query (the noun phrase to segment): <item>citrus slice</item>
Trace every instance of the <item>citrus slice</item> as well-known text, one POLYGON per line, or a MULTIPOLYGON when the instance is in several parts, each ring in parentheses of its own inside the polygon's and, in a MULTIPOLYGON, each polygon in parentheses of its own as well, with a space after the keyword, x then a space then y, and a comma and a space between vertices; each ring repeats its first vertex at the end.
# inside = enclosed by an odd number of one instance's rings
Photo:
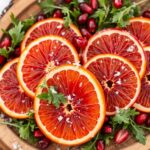
POLYGON ((28 46, 26 48, 20 57, 18 64, 17 73, 17 75, 19 82, 25 91, 29 96, 34 97, 35 95, 35 90, 39 82, 44 75, 51 70, 56 66, 57 66, 68 63, 79 63, 79 57, 75 49, 70 42, 58 36, 51 36, 53 35, 49 36, 42 37, 38 39, 33 42, 28 46))
POLYGON ((132 33, 136 38, 137 36, 137 39, 141 42, 143 46, 150 46, 150 19, 141 17, 138 17, 130 19, 130 24, 127 28, 128 31, 132 33))
POLYGON ((89 59, 98 54, 115 54, 124 57, 134 64, 138 71, 140 75, 140 77, 143 77, 144 74, 146 69, 146 60, 142 46, 139 43, 131 34, 126 31, 123 31, 115 29, 108 29, 101 31, 96 34, 90 38, 83 54, 83 59, 85 64, 89 59))
POLYGON ((52 35, 58 35, 63 37, 71 41, 72 43, 72 41, 75 36, 81 36, 81 34, 79 30, 76 26, 72 24, 67 28, 64 27, 64 23, 63 19, 57 18, 48 18, 50 19, 46 19, 42 21, 38 22, 35 24, 29 29, 25 35, 25 36, 21 45, 21 51, 23 51, 28 44, 29 46, 29 42, 30 43, 34 40, 43 36, 52 35))
MULTIPOLYGON (((54 105, 50 104, 44 100, 42 100, 36 97, 34 101, 35 119, 39 127, 48 138, 53 141, 60 144, 65 145, 71 146, 75 145, 79 145, 88 141, 96 135, 96 134, 101 128, 103 124, 105 116, 105 103, 103 90, 101 86, 93 74, 87 70, 82 67, 75 66, 71 65, 62 65, 54 69, 48 74, 46 76, 39 85, 46 82, 48 87, 53 86, 57 87, 57 91, 64 94, 66 98, 67 102, 66 104, 62 104, 59 108, 54 107, 54 105)), ((42 93, 44 89, 39 86, 37 89, 36 94, 37 96, 42 93)))
POLYGON ((102 54, 94 57, 87 62, 84 66, 86 68, 92 72, 97 78, 103 87, 106 100, 106 114, 109 115, 114 115, 117 111, 117 109, 126 109, 132 106, 135 102, 140 92, 141 86, 141 84, 139 76, 137 71, 133 65, 128 60, 116 55, 108 54, 102 54))
POLYGON ((143 112, 145 112, 150 113, 150 46, 148 47, 146 47, 144 48, 147 60, 147 65, 146 72, 144 76, 141 81, 141 90, 140 94, 137 99, 135 104, 134 105, 135 108, 143 112))
POLYGON ((18 58, 7 63, 0 71, 0 104, 1 108, 7 115, 12 117, 15 118, 19 118, 21 119, 29 117, 27 115, 28 111, 33 108, 33 100, 25 94, 23 90, 19 84, 17 78, 16 73, 16 69, 18 61, 18 58))

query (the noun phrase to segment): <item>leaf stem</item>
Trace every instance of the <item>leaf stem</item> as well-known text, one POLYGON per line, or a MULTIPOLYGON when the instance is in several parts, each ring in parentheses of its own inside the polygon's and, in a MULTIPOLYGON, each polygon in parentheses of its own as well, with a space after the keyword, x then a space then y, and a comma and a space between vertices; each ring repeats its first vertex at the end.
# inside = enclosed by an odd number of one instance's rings
POLYGON ((140 1, 136 3, 133 3, 137 6, 149 0, 143 0, 141 1, 140 1))
POLYGON ((8 125, 18 128, 20 128, 20 126, 12 123, 6 122, 0 122, 0 124, 4 125, 8 125))

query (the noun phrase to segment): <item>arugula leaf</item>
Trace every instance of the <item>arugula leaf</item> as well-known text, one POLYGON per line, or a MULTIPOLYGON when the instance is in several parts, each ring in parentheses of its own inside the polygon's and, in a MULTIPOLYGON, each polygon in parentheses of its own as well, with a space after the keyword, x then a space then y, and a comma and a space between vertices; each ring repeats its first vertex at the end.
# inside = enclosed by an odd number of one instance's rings
POLYGON ((96 150, 96 145, 95 147, 96 142, 99 138, 100 134, 98 133, 92 140, 84 144, 81 148, 81 150, 96 150))
POLYGON ((38 128, 36 124, 33 116, 33 112, 29 112, 29 118, 27 119, 22 120, 16 119, 12 119, 12 122, 0 122, 0 124, 4 124, 9 125, 15 128, 16 128, 17 132, 18 131, 20 138, 25 139, 23 140, 27 140, 31 143, 35 143, 37 140, 34 136, 34 134, 33 133, 36 128, 38 128))
POLYGON ((40 3, 39 4, 42 9, 46 15, 47 14, 49 13, 51 15, 55 9, 55 7, 56 9, 55 4, 53 0, 46 0, 40 3))
POLYGON ((0 48, 0 55, 1 55, 7 58, 9 57, 9 51, 8 50, 4 48, 0 48))
POLYGON ((104 8, 106 10, 107 9, 108 1, 109 0, 98 0, 100 6, 104 8))
POLYGON ((98 26, 100 29, 102 24, 103 24, 105 16, 106 16, 105 11, 104 9, 99 9, 101 8, 97 9, 93 15, 91 17, 95 18, 96 20, 97 18, 98 26))
POLYGON ((129 124, 130 123, 130 119, 133 117, 134 117, 140 113, 138 112, 134 109, 129 109, 131 108, 127 109, 120 109, 118 113, 112 118, 112 122, 115 124, 120 124, 124 123, 125 124, 129 124))
POLYGON ((72 22, 70 14, 70 10, 66 7, 62 7, 62 13, 65 15, 64 20, 64 26, 67 27, 72 23, 72 22))
POLYGON ((126 27, 124 26, 128 25, 129 21, 128 20, 132 17, 134 16, 134 10, 136 7, 136 5, 132 5, 128 7, 125 7, 125 6, 119 9, 114 9, 113 14, 112 21, 113 23, 117 23, 119 26, 120 27, 126 27))
POLYGON ((31 26, 35 23, 35 17, 31 17, 29 18, 28 18, 22 21, 23 25, 23 31, 25 31, 31 26))
POLYGON ((10 36, 12 40, 12 47, 16 47, 22 40, 24 36, 25 32, 23 30, 22 32, 23 26, 23 25, 20 21, 18 24, 13 27, 15 28, 13 28, 8 31, 10 36))
POLYGON ((141 126, 137 125, 134 121, 135 116, 139 114, 139 112, 138 112, 134 109, 128 108, 130 109, 126 109, 122 110, 124 109, 119 110, 119 111, 115 116, 111 118, 112 124, 114 128, 115 129, 120 127, 123 128, 127 128, 129 131, 130 129, 130 131, 136 139, 137 140, 141 143, 144 144, 146 143, 146 138, 144 134, 144 129, 147 130, 149 130, 150 132, 150 128, 148 128, 141 126))
POLYGON ((37 97, 48 102, 49 104, 53 104, 56 108, 59 108, 61 104, 65 104, 67 101, 64 95, 65 94, 59 93, 58 94, 56 87, 52 86, 48 87, 46 83, 45 84, 45 80, 42 85, 40 87, 48 89, 47 90, 47 92, 44 92, 39 95, 37 95, 37 97))
POLYGON ((31 18, 26 19, 23 21, 21 21, 14 16, 14 14, 11 14, 10 16, 13 26, 12 28, 7 31, 3 29, 2 30, 4 34, 8 34, 11 38, 12 42, 11 47, 10 47, 7 49, 2 49, 1 47, 0 52, 0 54, 6 57, 7 58, 9 57, 9 53, 10 55, 14 50, 15 47, 19 45, 23 38, 26 30, 33 24, 34 24, 35 20, 35 18, 33 17, 29 17, 31 18))
POLYGON ((45 14, 49 14, 52 15, 53 11, 56 9, 60 9, 64 15, 64 25, 65 27, 69 27, 69 26, 73 21, 76 24, 77 17, 81 14, 79 7, 78 9, 79 2, 76 0, 75 0, 70 3, 65 5, 66 4, 62 5, 57 5, 52 1, 54 0, 46 0, 44 1, 39 4, 41 8, 44 12, 45 14), (74 8, 72 11, 71 8, 74 7, 74 8))
POLYGON ((16 18, 12 12, 10 16, 11 20, 11 21, 14 26, 18 25, 19 21, 20 20, 16 18))
POLYGON ((145 144, 146 144, 146 138, 144 134, 144 130, 139 126, 137 125, 133 122, 132 124, 131 122, 131 126, 129 126, 130 131, 132 132, 135 137, 140 143, 145 144), (132 130, 133 131, 131 131, 131 130, 132 130))

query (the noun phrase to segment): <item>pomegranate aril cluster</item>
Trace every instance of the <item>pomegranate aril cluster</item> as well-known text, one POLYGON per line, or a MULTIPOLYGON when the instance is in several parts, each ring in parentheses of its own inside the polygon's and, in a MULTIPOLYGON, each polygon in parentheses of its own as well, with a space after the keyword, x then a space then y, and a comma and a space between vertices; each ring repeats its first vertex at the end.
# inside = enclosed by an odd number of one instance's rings
POLYGON ((41 21, 45 19, 46 18, 45 14, 41 13, 43 14, 39 14, 37 17, 36 21, 41 21))
POLYGON ((93 9, 92 8, 88 3, 84 2, 83 2, 79 4, 79 7, 82 13, 86 13, 90 15, 93 13, 93 9))
POLYGON ((63 15, 60 9, 56 9, 53 13, 53 17, 56 18, 63 18, 63 15))
POLYGON ((123 0, 113 0, 113 6, 117 9, 121 8, 123 5, 123 0))
MULTIPOLYGON (((0 43, 0 48, 8 49, 11 45, 11 39, 9 37, 5 37, 0 43)), ((2 65, 6 62, 6 58, 4 56, 0 55, 0 65, 2 65)))
POLYGON ((41 149, 44 149, 48 147, 50 143, 50 140, 46 138, 42 132, 40 131, 42 130, 37 129, 33 131, 35 132, 33 133, 35 138, 39 139, 37 145, 38 143, 38 147, 41 149))
POLYGON ((105 148, 104 141, 102 140, 97 140, 96 145, 96 150, 105 150, 105 148))
POLYGON ((0 48, 7 48, 11 46, 11 41, 9 37, 5 37, 0 44, 0 48))

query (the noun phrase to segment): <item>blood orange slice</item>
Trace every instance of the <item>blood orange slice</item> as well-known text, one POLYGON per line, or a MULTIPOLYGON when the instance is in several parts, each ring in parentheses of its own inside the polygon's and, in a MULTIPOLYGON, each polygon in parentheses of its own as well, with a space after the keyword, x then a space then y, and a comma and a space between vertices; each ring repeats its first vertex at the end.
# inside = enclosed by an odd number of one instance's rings
POLYGON ((19 82, 23 88, 29 96, 34 97, 35 93, 34 93, 37 86, 42 77, 56 66, 57 66, 68 63, 79 63, 79 57, 75 49, 70 42, 69 42, 63 38, 56 36, 45 36, 47 37, 42 37, 36 40, 29 45, 22 54, 19 60, 17 71, 17 75, 19 82))
POLYGON ((28 117, 27 114, 29 110, 33 108, 33 100, 25 94, 23 90, 19 84, 17 78, 16 73, 16 69, 18 61, 18 58, 9 62, 1 69, 0 74, 0 104, 1 108, 7 115, 12 117, 15 118, 26 118, 28 117))
POLYGON ((31 27, 27 32, 25 35, 25 36, 21 45, 21 50, 23 51, 26 46, 34 40, 40 37, 48 35, 58 35, 63 37, 71 41, 72 43, 73 38, 76 36, 81 36, 80 32, 76 26, 72 24, 71 24, 69 28, 65 28, 64 26, 64 22, 63 19, 55 18, 48 18, 50 19, 46 19, 42 21, 38 22, 31 27))
POLYGON ((147 59, 147 66, 145 75, 142 79, 141 84, 141 90, 140 94, 137 99, 136 103, 134 105, 135 108, 141 111, 150 113, 150 47, 146 47, 144 48, 147 59))
POLYGON ((137 37, 137 39, 141 42, 143 46, 150 46, 150 19, 147 18, 138 17, 130 19, 130 24, 127 28, 127 30, 133 34, 133 35, 137 37))
POLYGON ((102 54, 94 57, 87 62, 84 67, 91 71, 97 78, 101 84, 104 90, 106 101, 106 109, 107 115, 112 115, 116 113, 116 109, 121 108, 121 109, 126 108, 124 109, 128 108, 133 105, 137 98, 140 92, 141 86, 141 84, 139 76, 137 71, 133 65, 127 60, 122 57, 116 55, 108 54, 102 54))
POLYGON ((91 37, 85 50, 83 54, 83 58, 84 62, 85 62, 94 56, 98 54, 115 54, 124 57, 134 64, 138 71, 140 75, 140 77, 143 77, 144 74, 146 69, 146 61, 143 49, 141 45, 139 43, 131 34, 126 31, 122 31, 115 29, 107 29, 97 33, 97 34, 91 37))
MULTIPOLYGON (((62 104, 59 108, 53 107, 55 106, 47 102, 36 97, 34 101, 35 118, 38 125, 41 130, 49 139, 59 144, 72 146, 75 145, 79 145, 86 142, 95 136, 102 126, 104 121, 105 115, 105 102, 104 97, 103 90, 101 86, 93 74, 87 70, 82 67, 75 66, 71 65, 62 65, 54 69, 48 74, 46 76, 43 80, 39 85, 46 81, 48 86, 54 86, 58 88, 58 92, 63 93, 66 98, 67 102, 66 104, 62 104)), ((38 86, 36 93, 37 96, 42 93, 44 89, 38 86)))

